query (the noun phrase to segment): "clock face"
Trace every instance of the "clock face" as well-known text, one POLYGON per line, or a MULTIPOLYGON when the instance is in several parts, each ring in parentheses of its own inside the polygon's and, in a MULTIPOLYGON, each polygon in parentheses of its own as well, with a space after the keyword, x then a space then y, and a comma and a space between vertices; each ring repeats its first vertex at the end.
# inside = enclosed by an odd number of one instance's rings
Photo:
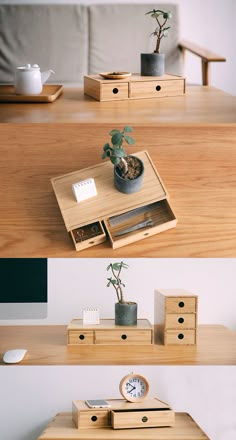
POLYGON ((137 402, 143 400, 147 395, 149 388, 148 382, 147 381, 143 376, 136 374, 131 374, 129 375, 124 377, 121 382, 120 385, 120 391, 123 397, 127 400, 131 402, 137 402))

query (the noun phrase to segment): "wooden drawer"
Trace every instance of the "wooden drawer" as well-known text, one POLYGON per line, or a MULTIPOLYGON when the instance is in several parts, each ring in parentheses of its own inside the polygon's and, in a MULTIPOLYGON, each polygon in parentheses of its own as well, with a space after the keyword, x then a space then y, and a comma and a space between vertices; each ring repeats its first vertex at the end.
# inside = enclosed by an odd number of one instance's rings
POLYGON ((167 199, 165 199, 146 205, 131 211, 128 211, 122 214, 108 218, 105 222, 105 226, 109 236, 113 249, 116 249, 123 246, 148 237, 175 227, 177 223, 177 220, 171 208, 167 199), (119 235, 128 228, 149 220, 153 223, 149 226, 119 235))
POLYGON ((197 305, 195 297, 184 297, 178 296, 180 297, 167 297, 166 300, 166 313, 180 313, 178 312, 187 313, 195 313, 196 311, 196 305, 197 305))
POLYGON ((151 330, 139 330, 139 331, 123 329, 122 328, 119 330, 113 330, 107 331, 103 330, 99 330, 95 332, 95 344, 128 345, 144 345, 152 343, 152 334, 151 330))
POLYGON ((108 427, 110 423, 109 421, 110 419, 109 414, 110 416, 110 410, 99 410, 93 409, 89 411, 79 411, 78 414, 77 424, 75 419, 75 422, 78 429, 85 428, 97 428, 108 427))
POLYGON ((173 314, 167 314, 166 316, 165 327, 169 329, 194 329, 196 326, 196 314, 192 313, 184 314, 177 314, 171 313, 173 314))
POLYGON ((81 226, 70 231, 76 250, 79 251, 90 247, 104 242, 106 241, 106 235, 103 227, 101 222, 99 221, 93 223, 82 226, 81 226))
POLYGON ((111 84, 101 84, 100 95, 100 101, 117 100, 128 99, 128 83, 117 83, 112 82, 111 84))
POLYGON ((68 344, 71 345, 82 345, 93 344, 94 342, 94 333, 93 331, 85 330, 73 331, 75 330, 68 332, 68 344))
POLYGON ((165 333, 164 337, 165 337, 164 343, 167 345, 195 345, 196 343, 196 330, 181 330, 183 331, 175 330, 166 330, 165 333))
POLYGON ((150 409, 144 409, 142 410, 115 410, 111 411, 111 424, 114 429, 141 428, 156 427, 174 426, 175 420, 175 416, 173 411, 168 409, 164 410, 150 409))
POLYGON ((156 79, 153 81, 144 81, 130 82, 130 98, 147 98, 168 97, 182 95, 184 94, 184 79, 178 80, 179 79, 173 80, 160 80, 156 79))

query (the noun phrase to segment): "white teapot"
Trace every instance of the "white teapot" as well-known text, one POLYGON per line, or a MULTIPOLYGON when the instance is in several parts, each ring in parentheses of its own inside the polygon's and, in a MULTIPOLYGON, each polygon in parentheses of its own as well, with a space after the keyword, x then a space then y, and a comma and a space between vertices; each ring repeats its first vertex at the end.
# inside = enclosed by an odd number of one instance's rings
POLYGON ((15 86, 14 84, 15 93, 18 94, 32 95, 41 93, 43 89, 43 85, 47 80, 53 72, 52 70, 48 70, 44 72, 40 73, 40 67, 36 64, 31 65, 30 63, 25 66, 16 68, 15 77, 15 86))

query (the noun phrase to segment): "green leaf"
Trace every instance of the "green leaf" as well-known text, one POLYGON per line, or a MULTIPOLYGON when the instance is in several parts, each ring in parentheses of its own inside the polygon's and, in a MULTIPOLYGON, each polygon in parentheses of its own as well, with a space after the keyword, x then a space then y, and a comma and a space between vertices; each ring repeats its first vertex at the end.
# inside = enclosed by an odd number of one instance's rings
POLYGON ((103 146, 103 150, 106 151, 112 148, 111 147, 109 144, 109 143, 107 143, 103 146))
POLYGON ((110 135, 112 136, 113 135, 117 133, 120 133, 120 131, 116 129, 114 129, 110 131, 109 134, 110 135))
POLYGON ((122 268, 128 268, 129 266, 129 265, 123 262, 121 262, 122 266, 122 268))
POLYGON ((112 136, 111 140, 113 145, 118 146, 122 143, 122 133, 118 132, 120 133, 116 133, 113 135, 112 136))
POLYGON ((126 157, 126 153, 124 149, 121 147, 114 147, 113 151, 113 155, 120 158, 122 157, 126 157))
POLYGON ((105 159, 106 157, 110 157, 108 156, 110 155, 108 151, 107 152, 103 152, 102 157, 102 159, 105 159))
POLYGON ((125 139, 128 144, 131 145, 135 144, 135 140, 130 136, 124 136, 125 139))
POLYGON ((113 269, 117 271, 119 271, 121 267, 121 263, 114 263, 113 265, 113 269))
POLYGON ((133 128, 129 126, 125 126, 124 128, 124 132, 127 133, 128 132, 132 132, 133 130, 133 128))

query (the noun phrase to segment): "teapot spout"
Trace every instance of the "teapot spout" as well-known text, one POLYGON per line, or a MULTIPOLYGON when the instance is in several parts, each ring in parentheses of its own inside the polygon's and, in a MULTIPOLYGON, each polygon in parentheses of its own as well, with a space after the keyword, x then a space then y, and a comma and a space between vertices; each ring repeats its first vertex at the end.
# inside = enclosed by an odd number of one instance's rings
POLYGON ((46 70, 48 71, 41 72, 41 80, 43 85, 49 78, 52 72, 54 74, 56 73, 52 70, 46 70))

